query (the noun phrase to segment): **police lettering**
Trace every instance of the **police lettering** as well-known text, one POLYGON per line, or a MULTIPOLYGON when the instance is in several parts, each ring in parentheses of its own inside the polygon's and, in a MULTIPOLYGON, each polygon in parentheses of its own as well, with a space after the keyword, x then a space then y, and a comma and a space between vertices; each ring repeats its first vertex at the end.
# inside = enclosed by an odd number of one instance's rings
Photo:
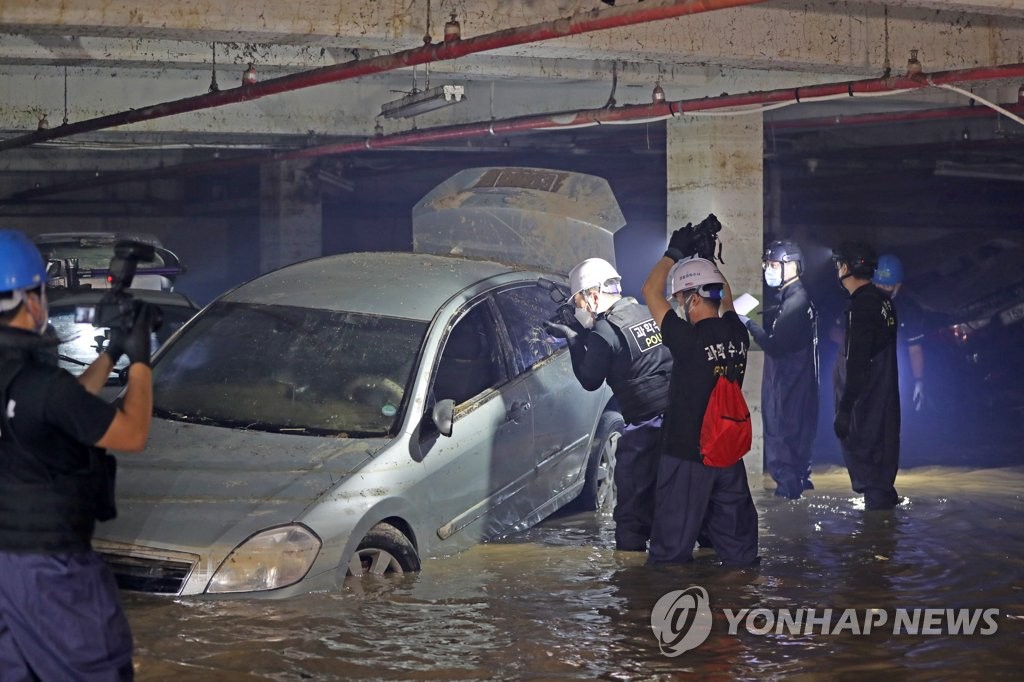
POLYGON ((645 352, 658 347, 662 344, 662 338, 660 330, 652 318, 646 321, 629 327, 631 333, 641 352, 645 352))

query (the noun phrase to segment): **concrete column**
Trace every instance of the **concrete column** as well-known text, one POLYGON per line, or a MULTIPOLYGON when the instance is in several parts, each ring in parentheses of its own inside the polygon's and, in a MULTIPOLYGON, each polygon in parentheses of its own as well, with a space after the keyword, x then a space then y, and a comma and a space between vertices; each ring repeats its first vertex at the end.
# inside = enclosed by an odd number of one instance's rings
POLYGON ((301 160, 263 164, 260 170, 260 272, 264 273, 295 262, 322 255, 322 205, 319 187, 311 176, 310 171, 315 161, 301 160))
MULTIPOLYGON (((719 264, 736 296, 747 291, 760 300, 762 292, 760 258, 763 248, 763 128, 760 114, 730 117, 686 117, 667 121, 667 233, 689 222, 696 224, 713 212, 724 226, 719 236, 723 244, 723 264, 719 264)), ((744 393, 752 414, 754 438, 752 451, 744 458, 753 487, 760 484, 763 468, 763 443, 760 394, 763 365, 763 352, 753 348, 749 355, 744 393)))

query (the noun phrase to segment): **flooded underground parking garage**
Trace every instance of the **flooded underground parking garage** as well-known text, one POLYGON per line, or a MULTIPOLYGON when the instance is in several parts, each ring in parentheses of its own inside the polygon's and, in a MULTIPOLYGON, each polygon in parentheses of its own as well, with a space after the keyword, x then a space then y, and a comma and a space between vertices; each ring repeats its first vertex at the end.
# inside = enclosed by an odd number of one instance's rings
POLYGON ((863 512, 842 467, 827 465, 815 469, 815 489, 798 501, 782 500, 755 483, 753 490, 760 517, 760 568, 728 571, 717 565, 712 550, 699 550, 691 565, 648 568, 642 554, 615 552, 611 517, 588 513, 553 517, 528 531, 445 558, 424 561, 421 573, 347 581, 342 590, 279 600, 176 600, 122 593, 134 636, 137 680, 531 679, 862 679, 873 677, 908 680, 1017 678, 1024 625, 1024 532, 1019 521, 1024 510, 1024 469, 931 466, 903 469, 896 482, 904 501, 894 512, 863 512), (652 628, 652 611, 674 603, 678 625, 652 628), (706 607, 685 598, 701 594, 694 587, 707 593, 706 607))
MULTIPOLYGON (((1005 0, 642 0, 193 2, 40 0, 0 5, 0 177, 0 223, 37 239, 68 234, 106 243, 96 263, 63 247, 47 254, 47 283, 66 290, 48 301, 66 309, 110 268, 110 239, 144 238, 182 258, 163 262, 152 294, 183 296, 212 332, 154 366, 158 425, 140 456, 118 456, 118 520, 99 525, 93 546, 109 557, 124 548, 138 583, 188 575, 192 584, 160 596, 123 589, 137 680, 710 680, 1019 679, 1022 660, 1024 348, 1024 3, 1005 0), (579 388, 556 341, 533 333, 533 323, 548 318, 549 292, 526 291, 524 273, 492 270, 494 288, 472 290, 449 262, 497 245, 502 266, 510 253, 495 235, 524 232, 505 213, 483 208, 499 229, 453 239, 447 217, 415 229, 417 203, 458 173, 496 167, 540 170, 537 183, 517 171, 504 186, 488 173, 468 184, 492 189, 563 188, 567 172, 606 180, 621 209, 621 228, 603 236, 627 295, 635 295, 675 229, 714 213, 723 223, 724 271, 734 289, 759 299, 755 322, 771 305, 759 261, 767 243, 795 240, 808 254, 807 287, 820 315, 821 413, 812 489, 795 502, 777 498, 769 478, 750 478, 760 528, 758 568, 724 570, 706 548, 688 565, 648 568, 643 554, 617 552, 611 514, 560 509, 584 487, 594 503, 616 426, 603 397, 579 388), (904 259, 907 299, 925 309, 924 421, 906 420, 897 488, 904 501, 891 512, 868 513, 850 486, 832 431, 828 324, 847 307, 829 254, 849 237, 904 259), (366 267, 351 291, 342 291, 308 264, 291 306, 274 295, 236 298, 244 283, 323 256, 366 267), (327 503, 310 522, 284 507, 345 500, 364 506, 413 471, 442 474, 407 509, 374 516, 327 503), (508 402, 459 415, 456 407, 497 386, 508 387, 508 402), (386 437, 395 441, 366 482, 349 475, 386 437), (503 493, 547 464, 543 486, 521 501, 503 493), (388 554, 402 557, 404 574, 358 576, 388 554), (444 366, 452 396, 429 402, 428 380, 444 366), (507 509, 484 517, 471 494, 486 489, 507 509), (481 517, 494 522, 484 544, 458 543, 481 517), (411 279, 399 283, 371 254, 383 254, 411 279), (283 546, 271 571, 260 559, 283 546), (390 295, 371 276, 402 286, 390 295), (319 285, 320 310, 306 310, 319 285), (561 438, 567 457, 549 457, 561 438), (427 242, 431 259, 412 257, 427 242)), ((68 321, 63 328, 73 366, 103 351, 99 331, 68 321)), ((599 254, 542 220, 538 251, 557 242, 572 252, 546 276, 599 254)), ((432 206, 479 208, 461 187, 432 206)), ((555 202, 608 217, 588 192, 584 200, 555 202)), ((747 381, 749 407, 758 412, 758 384, 747 381)), ((763 376, 759 348, 747 379, 763 376)), ((534 201, 511 201, 532 215, 534 201)))

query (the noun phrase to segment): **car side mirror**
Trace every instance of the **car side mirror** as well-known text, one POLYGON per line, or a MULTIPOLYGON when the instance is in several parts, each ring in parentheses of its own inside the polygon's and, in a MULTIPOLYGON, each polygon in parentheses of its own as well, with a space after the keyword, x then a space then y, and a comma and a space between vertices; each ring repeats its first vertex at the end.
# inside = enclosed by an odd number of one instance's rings
POLYGON ((451 399, 445 399, 436 403, 433 408, 431 414, 432 421, 441 435, 448 437, 452 435, 453 427, 454 401, 451 399))

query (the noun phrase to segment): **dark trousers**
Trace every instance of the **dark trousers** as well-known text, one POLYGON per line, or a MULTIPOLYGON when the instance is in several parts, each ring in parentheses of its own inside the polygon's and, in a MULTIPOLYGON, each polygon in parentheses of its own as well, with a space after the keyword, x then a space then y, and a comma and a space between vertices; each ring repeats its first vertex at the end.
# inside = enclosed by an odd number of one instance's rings
POLYGON ((0 681, 53 680, 121 681, 133 679, 131 631, 121 607, 116 584, 110 570, 94 552, 52 554, 21 554, 0 552, 0 681))
POLYGON ((698 536, 707 537, 724 565, 745 566, 757 563, 758 519, 749 488, 743 460, 729 467, 709 467, 700 462, 683 460, 669 455, 662 455, 659 462, 654 519, 648 560, 649 564, 690 562, 698 536))
POLYGON ((658 416, 642 423, 627 425, 617 444, 614 477, 616 488, 616 505, 613 513, 617 549, 628 551, 644 551, 647 547, 654 511, 655 486, 659 456, 658 447, 662 417, 658 416))

